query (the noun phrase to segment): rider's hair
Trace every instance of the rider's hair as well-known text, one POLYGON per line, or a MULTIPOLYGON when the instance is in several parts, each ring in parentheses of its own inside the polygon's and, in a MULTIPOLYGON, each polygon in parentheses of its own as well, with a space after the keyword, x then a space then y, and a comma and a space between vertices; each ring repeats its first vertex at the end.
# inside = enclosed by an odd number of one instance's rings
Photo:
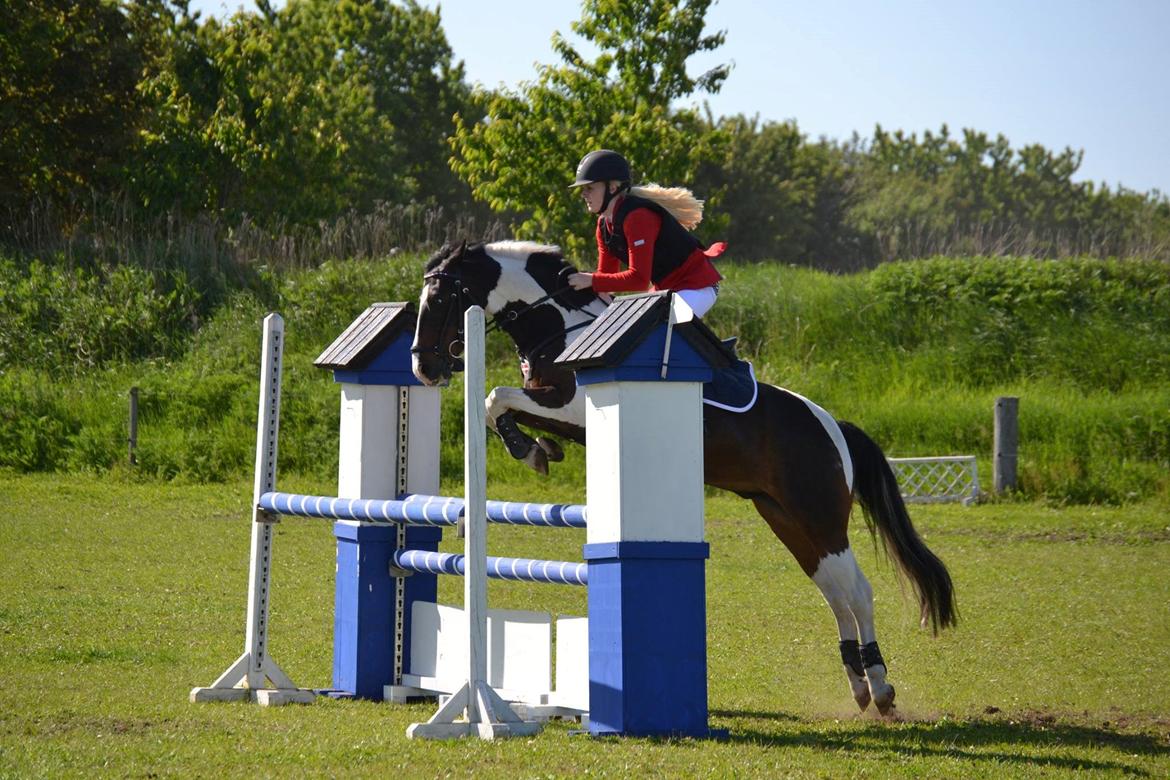
POLYGON ((701 222, 703 214, 703 201, 696 198, 690 190, 684 187, 676 187, 666 188, 656 184, 647 184, 630 188, 630 193, 635 196, 653 201, 671 214, 685 228, 689 230, 693 229, 701 222))

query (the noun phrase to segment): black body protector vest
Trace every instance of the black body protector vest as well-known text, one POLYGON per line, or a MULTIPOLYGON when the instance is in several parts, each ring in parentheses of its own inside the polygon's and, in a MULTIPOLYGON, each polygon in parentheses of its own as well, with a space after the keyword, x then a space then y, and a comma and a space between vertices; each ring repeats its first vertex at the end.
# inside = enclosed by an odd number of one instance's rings
POLYGON ((605 219, 601 218, 601 234, 607 250, 622 260, 628 266, 628 247, 623 228, 624 219, 632 211, 639 208, 648 208, 661 217, 661 229, 654 246, 651 280, 655 285, 683 264, 696 248, 702 248, 702 243, 688 231, 663 207, 651 200, 627 194, 614 212, 612 232, 609 228, 605 219))

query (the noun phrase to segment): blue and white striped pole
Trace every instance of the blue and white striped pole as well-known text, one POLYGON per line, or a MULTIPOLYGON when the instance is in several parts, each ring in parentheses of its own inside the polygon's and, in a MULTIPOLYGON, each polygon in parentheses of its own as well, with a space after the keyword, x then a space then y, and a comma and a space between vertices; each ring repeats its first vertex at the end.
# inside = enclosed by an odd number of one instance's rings
MULTIPOLYGON (((359 499, 274 492, 261 494, 258 506, 271 514, 369 522, 400 522, 412 525, 455 526, 463 515, 464 498, 410 494, 399 500, 385 499, 359 499)), ((488 500, 486 504, 488 522, 517 525, 586 528, 587 511, 584 505, 513 502, 488 500)))

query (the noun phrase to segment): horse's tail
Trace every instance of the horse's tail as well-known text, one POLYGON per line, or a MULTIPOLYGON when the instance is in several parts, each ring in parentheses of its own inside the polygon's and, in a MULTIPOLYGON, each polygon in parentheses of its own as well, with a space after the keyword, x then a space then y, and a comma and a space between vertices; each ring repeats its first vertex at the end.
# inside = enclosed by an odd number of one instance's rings
POLYGON ((957 615, 953 584, 947 569, 941 560, 927 547, 913 527, 894 474, 881 448, 861 429, 848 422, 839 422, 853 461, 854 473, 854 490, 871 534, 879 533, 888 555, 895 561, 899 571, 910 580, 920 605, 923 625, 929 620, 934 633, 957 622, 957 615))

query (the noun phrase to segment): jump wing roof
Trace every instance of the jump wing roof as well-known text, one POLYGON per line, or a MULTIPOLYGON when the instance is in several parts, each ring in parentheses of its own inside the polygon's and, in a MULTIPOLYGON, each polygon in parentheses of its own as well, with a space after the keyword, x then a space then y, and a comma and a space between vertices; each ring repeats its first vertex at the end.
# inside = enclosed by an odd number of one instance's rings
POLYGON ((416 317, 412 303, 396 302, 373 303, 354 320, 340 336, 316 358, 313 365, 332 370, 361 369, 377 356, 404 331, 413 332, 416 317))
MULTIPOLYGON (((620 297, 557 357, 557 363, 570 369, 617 367, 650 333, 669 320, 671 292, 662 291, 620 297)), ((682 337, 713 367, 718 368, 730 365, 736 356, 702 320, 696 317, 688 322, 675 324, 675 333, 682 337)))

